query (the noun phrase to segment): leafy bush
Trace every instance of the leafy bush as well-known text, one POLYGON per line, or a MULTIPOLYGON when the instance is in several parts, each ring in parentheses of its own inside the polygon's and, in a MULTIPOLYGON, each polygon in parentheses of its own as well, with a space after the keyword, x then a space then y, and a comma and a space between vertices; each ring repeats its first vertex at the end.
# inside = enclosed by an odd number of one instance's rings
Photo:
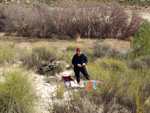
POLYGON ((26 54, 21 57, 21 61, 23 62, 23 66, 25 66, 29 69, 39 69, 42 65, 43 64, 47 62, 45 61, 53 62, 51 61, 57 60, 58 56, 57 58, 57 51, 56 49, 51 47, 49 48, 45 46, 35 46, 32 50, 31 52, 26 52, 26 54))
POLYGON ((98 58, 99 57, 108 57, 112 58, 116 57, 119 53, 115 48, 113 48, 108 45, 104 43, 96 43, 96 45, 95 43, 93 47, 94 55, 94 56, 98 58))
POLYGON ((146 22, 143 22, 141 30, 137 33, 136 34, 134 38, 132 39, 131 43, 131 47, 133 50, 134 57, 136 57, 142 55, 142 56, 149 55, 150 53, 150 37, 149 39, 150 35, 150 26, 148 21, 144 21, 146 22))
POLYGON ((45 4, 35 3, 30 6, 32 7, 25 7, 25 5, 19 3, 15 4, 8 4, 4 12, 5 22, 4 20, 5 31, 8 33, 16 33, 21 36, 36 37, 40 37, 45 38, 53 36, 51 35, 56 35, 60 37, 63 36, 68 36, 72 38, 75 38, 78 33, 81 37, 100 38, 111 38, 109 37, 127 39, 131 36, 134 36, 137 31, 139 30, 140 26, 141 20, 137 13, 133 12, 130 18, 126 12, 125 12, 124 8, 115 3, 111 3, 111 5, 104 4, 98 3, 91 3, 86 2, 78 4, 79 3, 74 3, 68 2, 67 4, 63 4, 63 1, 61 5, 57 4, 52 6, 49 6, 45 4))
POLYGON ((129 66, 133 69, 143 69, 141 68, 147 67, 147 66, 145 62, 139 59, 135 59, 134 61, 129 63, 129 66))
POLYGON ((5 69, 3 75, 2 75, 5 79, 5 81, 4 82, 0 82, 0 111, 4 113, 29 113, 34 112, 34 107, 36 99, 37 99, 36 94, 32 85, 32 83, 27 73, 25 74, 24 70, 19 68, 15 69, 11 68, 12 69, 5 69))

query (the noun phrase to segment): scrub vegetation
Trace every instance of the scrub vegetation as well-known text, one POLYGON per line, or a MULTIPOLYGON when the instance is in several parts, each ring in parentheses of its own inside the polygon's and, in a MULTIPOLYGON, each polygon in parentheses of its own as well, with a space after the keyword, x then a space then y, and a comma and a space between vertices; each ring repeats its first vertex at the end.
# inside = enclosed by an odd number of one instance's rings
MULTIPOLYGON (((130 17, 122 6, 117 3, 113 3, 108 0, 103 0, 100 2, 70 2, 66 3, 62 2, 61 3, 56 2, 53 4, 43 1, 39 3, 16 3, 0 4, 0 30, 10 35, 27 37, 29 38, 33 37, 40 38, 52 38, 59 37, 65 39, 74 39, 77 37, 91 38, 98 41, 89 46, 87 45, 81 46, 83 52, 87 57, 89 62, 86 66, 92 80, 98 80, 102 82, 101 86, 96 89, 88 90, 90 89, 79 89, 75 91, 69 91, 67 96, 71 98, 66 99, 66 89, 62 86, 58 85, 55 92, 57 101, 53 103, 52 108, 50 112, 59 113, 64 113, 68 112, 75 113, 91 113, 95 112, 97 113, 101 112, 108 113, 118 112, 127 113, 148 113, 150 110, 150 47, 150 24, 147 20, 143 22, 136 12, 131 13, 130 17), (131 47, 129 51, 121 51, 102 40, 102 39, 110 38, 126 40, 130 41, 131 47), (41 3, 46 2, 47 4, 41 3)), ((0 112, 5 113, 36 113, 35 111, 37 99, 36 90, 33 85, 29 76, 29 71, 40 74, 47 77, 47 82, 51 82, 57 76, 53 76, 58 74, 66 69, 66 64, 69 64, 69 68, 73 69, 71 61, 76 49, 78 46, 74 44, 64 48, 59 48, 48 45, 32 45, 32 47, 26 48, 21 47, 18 43, 0 43, 0 69, 2 69, 0 76, 0 112), (18 61, 22 63, 16 68, 12 68, 18 61)), ((121 4, 139 5, 144 4, 149 1, 144 1, 136 0, 138 1, 116 0, 121 4)), ((6 34, 3 38, 7 38, 6 34)), ((52 85, 47 83, 47 86, 52 85)), ((81 44, 80 39, 78 43, 81 44)))
POLYGON ((70 39, 79 37, 92 38, 104 39, 109 38, 117 38, 125 40, 129 40, 129 37, 134 36, 136 32, 140 29, 140 25, 142 21, 141 19, 135 11, 132 11, 131 15, 129 16, 123 7, 117 3, 109 3, 109 4, 98 2, 71 2, 71 1, 66 3, 64 2, 56 4, 49 5, 42 3, 34 3, 28 6, 22 3, 10 3, 7 5, 0 5, 0 23, 3 29, 1 30, 9 34, 16 34, 17 36, 34 37, 46 38, 59 37, 69 37, 70 39))
MULTIPOLYGON (((64 113, 65 113, 65 110, 75 112, 73 113, 80 112, 81 109, 83 113, 84 112, 88 112, 86 111, 87 109, 90 113, 94 112, 98 113, 100 109, 104 112, 113 112, 134 113, 138 113, 142 112, 144 113, 149 112, 150 108, 149 97, 150 99, 150 83, 149 76, 150 78, 149 61, 149 55, 145 54, 140 53, 146 50, 142 48, 144 48, 150 49, 145 43, 150 40, 146 37, 149 37, 149 31, 150 31, 149 27, 145 27, 145 26, 147 22, 144 22, 142 26, 142 30, 138 32, 131 42, 133 44, 132 48, 137 46, 139 42, 139 40, 144 40, 140 43, 144 42, 142 47, 139 45, 139 51, 136 51, 136 57, 134 56, 136 48, 133 48, 130 56, 126 59, 121 59, 117 56, 109 55, 114 53, 114 51, 110 51, 107 53, 108 50, 112 48, 106 44, 100 43, 96 44, 93 46, 93 50, 90 48, 86 48, 86 51, 93 51, 93 53, 92 53, 94 57, 90 57, 92 55, 90 55, 85 52, 84 54, 87 54, 87 58, 88 57, 92 58, 87 65, 87 69, 93 80, 100 80, 102 83, 100 87, 95 90, 79 90, 77 91, 79 99, 72 99, 67 101, 65 105, 59 104, 54 103, 54 111, 59 112, 59 110, 64 110, 64 113), (90 103, 90 107, 86 108, 82 106, 88 106, 90 103), (105 48, 105 51, 103 52, 101 48, 105 48), (66 109, 66 105, 67 107, 69 109, 66 109), (67 106, 72 105, 69 107, 67 106)), ((125 54, 120 52, 119 54, 125 54)))

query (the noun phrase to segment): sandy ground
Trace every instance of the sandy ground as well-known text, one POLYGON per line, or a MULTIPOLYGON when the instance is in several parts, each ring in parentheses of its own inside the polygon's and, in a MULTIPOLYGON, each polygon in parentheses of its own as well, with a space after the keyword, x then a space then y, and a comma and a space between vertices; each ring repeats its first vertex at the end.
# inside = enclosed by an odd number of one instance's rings
MULTIPOLYGON (((32 75, 33 78, 34 76, 34 81, 33 81, 37 91, 37 95, 39 96, 39 102, 37 110, 37 113, 50 113, 49 109, 50 110, 53 109, 49 106, 52 105, 53 101, 52 100, 52 96, 56 95, 55 94, 55 91, 57 87, 57 83, 54 81, 53 81, 49 83, 47 83, 46 78, 45 76, 39 75, 34 73, 30 74, 32 75)), ((56 79, 56 81, 61 81, 61 76, 64 75, 62 76, 72 75, 72 70, 67 70, 54 77, 52 77, 56 79)))

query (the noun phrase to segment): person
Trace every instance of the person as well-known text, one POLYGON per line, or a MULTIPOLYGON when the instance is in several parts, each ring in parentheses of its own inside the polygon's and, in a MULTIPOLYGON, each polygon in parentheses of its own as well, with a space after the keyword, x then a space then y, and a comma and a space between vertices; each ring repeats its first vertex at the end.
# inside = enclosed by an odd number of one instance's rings
POLYGON ((87 57, 83 54, 81 49, 79 48, 76 49, 76 54, 74 55, 72 59, 72 63, 74 66, 74 72, 76 77, 77 83, 78 84, 80 84, 80 71, 82 73, 87 80, 89 80, 89 75, 86 69, 85 65, 86 65, 88 61, 87 57))

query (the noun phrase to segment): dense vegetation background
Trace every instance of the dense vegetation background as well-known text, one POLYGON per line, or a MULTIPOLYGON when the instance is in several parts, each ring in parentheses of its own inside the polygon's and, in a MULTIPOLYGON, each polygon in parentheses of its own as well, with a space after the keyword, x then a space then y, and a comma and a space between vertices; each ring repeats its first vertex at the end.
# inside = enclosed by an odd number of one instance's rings
POLYGON ((133 10, 133 12, 131 9, 131 14, 128 14, 122 6, 115 2, 106 3, 96 2, 80 2, 74 1, 70 2, 65 2, 55 3, 51 5, 48 5, 44 3, 40 3, 36 2, 29 5, 27 5, 23 3, 8 3, 7 5, 3 4, 0 5, 0 30, 10 34, 11 33, 15 33, 16 35, 30 37, 50 38, 53 37, 64 37, 75 38, 79 36, 79 37, 86 38, 96 38, 100 39, 109 38, 117 38, 121 39, 126 40, 135 35, 135 34, 140 28, 140 24, 141 26, 142 19, 139 17, 137 12, 133 10))
MULTIPOLYGON (((142 6, 146 7, 150 5, 150 1, 148 0, 76 0, 80 2, 83 1, 84 2, 91 1, 104 2, 104 3, 113 2, 111 1, 116 2, 117 2, 123 5, 135 5, 142 6)), ((23 2, 28 4, 29 2, 29 4, 35 2, 43 2, 47 4, 51 4, 57 2, 61 2, 61 0, 16 0, 17 1, 22 1, 20 2, 24 1, 23 2)), ((0 1, 5 3, 15 1, 15 0, 2 0, 0 1)))

